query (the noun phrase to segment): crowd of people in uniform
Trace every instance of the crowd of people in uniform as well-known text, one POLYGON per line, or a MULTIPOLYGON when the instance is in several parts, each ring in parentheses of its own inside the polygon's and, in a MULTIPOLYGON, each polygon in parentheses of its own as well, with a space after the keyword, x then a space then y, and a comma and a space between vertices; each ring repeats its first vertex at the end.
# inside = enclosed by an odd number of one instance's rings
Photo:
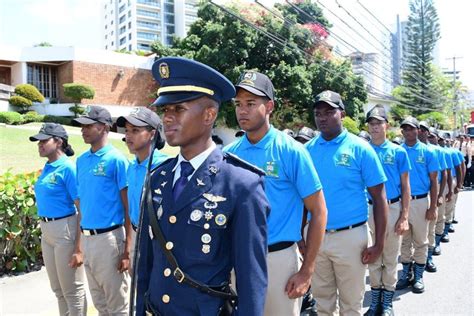
POLYGON ((365 288, 365 275, 368 267, 371 290, 371 305, 364 315, 394 315, 392 300, 396 290, 411 287, 414 293, 424 293, 424 272, 436 272, 435 256, 442 254, 441 243, 449 242, 457 196, 462 188, 468 162, 452 141, 424 122, 408 116, 401 124, 403 140, 387 140, 388 116, 383 106, 377 105, 366 114, 368 133, 357 136, 344 129, 345 104, 337 92, 325 91, 317 95, 311 109, 318 132, 304 126, 295 133, 290 130, 280 131, 271 125, 270 118, 275 106, 275 91, 271 81, 263 72, 245 71, 235 85, 215 69, 195 61, 176 57, 164 57, 153 63, 152 74, 160 86, 155 104, 163 115, 161 119, 154 111, 144 108, 117 119, 117 126, 126 128, 124 140, 135 157, 131 162, 107 141, 113 118, 105 108, 92 106, 87 114, 75 119, 81 127, 83 141, 91 147, 73 162, 67 157, 73 155, 66 130, 59 124, 47 123, 29 140, 38 142, 39 155, 48 159, 35 187, 42 237, 43 256, 51 287, 57 298, 60 315, 86 315, 85 277, 95 306, 100 315, 128 315, 130 310, 138 315, 283 315, 299 315, 305 308, 321 315, 361 315, 365 288), (221 102, 232 100, 240 130, 236 140, 221 150, 213 140, 212 133, 221 102), (154 147, 163 142, 162 134, 168 144, 181 148, 178 157, 167 157, 154 147), (136 276, 136 288, 130 288, 130 275, 136 276), (401 278, 397 277, 398 259, 402 265, 401 278), (129 300, 131 292, 136 294, 136 299, 129 300))

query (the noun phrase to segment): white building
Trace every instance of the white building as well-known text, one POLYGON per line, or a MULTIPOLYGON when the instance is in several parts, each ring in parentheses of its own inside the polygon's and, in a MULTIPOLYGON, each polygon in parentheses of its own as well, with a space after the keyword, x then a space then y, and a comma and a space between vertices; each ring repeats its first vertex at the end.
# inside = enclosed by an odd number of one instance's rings
POLYGON ((190 26, 197 18, 197 0, 103 0, 103 47, 107 50, 118 50, 133 51, 137 50, 150 51, 150 45, 155 41, 159 41, 167 46, 172 43, 173 36, 184 37, 190 26))

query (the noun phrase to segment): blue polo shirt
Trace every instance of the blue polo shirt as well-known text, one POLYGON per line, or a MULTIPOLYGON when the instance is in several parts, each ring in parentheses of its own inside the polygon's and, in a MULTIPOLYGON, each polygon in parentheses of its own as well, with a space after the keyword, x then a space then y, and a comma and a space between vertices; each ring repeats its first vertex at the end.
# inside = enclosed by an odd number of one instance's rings
POLYGON ((329 141, 325 140, 321 135, 305 144, 310 154, 324 188, 324 194, 328 211, 327 229, 337 229, 368 220, 368 207, 366 191, 366 187, 372 187, 388 181, 381 164, 374 150, 369 143, 355 135, 351 134, 344 130, 340 135, 329 141))
POLYGON ((453 166, 451 170, 451 173, 454 178, 456 177, 456 169, 455 167, 459 166, 464 162, 464 158, 462 154, 458 149, 450 147, 445 147, 448 151, 449 152, 453 162, 453 166))
POLYGON ((410 179, 411 195, 419 195, 428 193, 430 190, 430 179, 429 174, 433 172, 438 172, 440 168, 439 162, 433 150, 425 144, 419 141, 417 141, 415 145, 411 147, 404 142, 402 146, 407 151, 412 168, 409 174, 410 179))
POLYGON ((441 148, 441 147, 428 143, 428 147, 432 149, 434 152, 438 161, 439 167, 439 171, 437 176, 438 178, 438 183, 441 183, 442 173, 444 170, 448 169, 446 158, 442 149, 441 148))
POLYGON ((453 164, 453 160, 450 153, 448 149, 444 147, 442 147, 438 145, 437 147, 440 149, 444 157, 444 159, 446 163, 446 170, 452 170, 454 166, 453 164))
POLYGON ((395 144, 388 140, 387 140, 379 146, 372 143, 370 143, 372 147, 375 151, 381 163, 385 174, 388 180, 385 184, 387 199, 391 200, 401 196, 401 175, 409 171, 411 168, 407 152, 400 146, 395 144))
MULTIPOLYGON (((131 162, 127 170, 127 175, 128 189, 127 193, 128 197, 129 209, 130 218, 133 225, 138 226, 140 213, 140 204, 143 186, 145 177, 147 170, 148 165, 149 157, 140 163, 135 157, 131 162)), ((159 165, 169 157, 162 153, 157 150, 153 151, 152 169, 159 165)))
POLYGON ((127 187, 126 171, 127 173, 128 162, 124 155, 111 145, 109 144, 94 153, 89 150, 82 154, 77 160, 77 176, 78 190, 80 202, 81 220, 81 227, 85 229, 98 229, 105 228, 124 223, 124 208, 119 191, 127 187))
POLYGON ((256 144, 251 144, 245 135, 235 142, 227 146, 224 150, 235 155, 248 162, 260 168, 266 173, 265 180, 265 192, 270 204, 271 211, 267 220, 268 232, 268 245, 283 241, 299 241, 301 237, 301 226, 304 204, 303 199, 322 189, 320 181, 309 155, 302 145, 284 133, 271 126, 265 136, 256 144))
POLYGON ((66 216, 77 212, 73 201, 78 198, 76 184, 76 172, 74 163, 69 160, 66 155, 62 155, 59 159, 51 163, 47 162, 42 171, 34 186, 38 212, 38 216, 53 218, 66 216))

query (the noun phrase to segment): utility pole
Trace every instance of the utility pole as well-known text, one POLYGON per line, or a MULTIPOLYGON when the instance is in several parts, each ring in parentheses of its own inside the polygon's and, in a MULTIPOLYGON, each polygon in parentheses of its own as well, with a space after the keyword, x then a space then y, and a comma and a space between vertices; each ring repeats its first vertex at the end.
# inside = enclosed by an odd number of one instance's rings
MULTIPOLYGON (((464 57, 454 56, 450 58, 447 58, 447 60, 452 60, 453 62, 453 102, 454 122, 454 131, 458 130, 457 129, 457 123, 458 103, 456 81, 457 72, 456 71, 456 61, 457 59, 461 59, 464 57)), ((462 128, 463 120, 463 116, 461 112, 461 126, 462 128)))

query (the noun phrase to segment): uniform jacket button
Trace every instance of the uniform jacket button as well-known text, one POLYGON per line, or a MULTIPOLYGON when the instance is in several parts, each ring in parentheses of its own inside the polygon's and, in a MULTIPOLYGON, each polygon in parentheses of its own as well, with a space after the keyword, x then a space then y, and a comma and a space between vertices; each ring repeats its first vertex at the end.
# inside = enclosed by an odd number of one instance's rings
POLYGON ((168 302, 169 304, 170 299, 169 295, 165 294, 162 296, 162 299, 163 303, 167 304, 168 302))
POLYGON ((169 250, 173 249, 174 246, 172 242, 167 242, 166 245, 166 249, 169 250))
POLYGON ((171 269, 167 268, 166 268, 163 273, 164 273, 165 278, 166 277, 170 276, 171 272, 171 269))
POLYGON ((176 216, 173 215, 169 217, 169 221, 171 224, 175 224, 177 220, 176 216))

